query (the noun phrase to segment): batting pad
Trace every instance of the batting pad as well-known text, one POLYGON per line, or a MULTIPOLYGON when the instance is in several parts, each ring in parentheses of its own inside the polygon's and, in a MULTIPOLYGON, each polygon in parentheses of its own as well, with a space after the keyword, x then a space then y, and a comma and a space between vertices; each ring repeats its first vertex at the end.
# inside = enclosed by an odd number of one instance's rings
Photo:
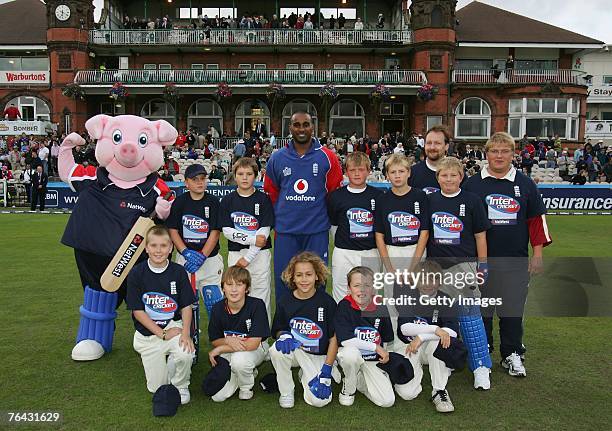
POLYGON ((76 342, 89 339, 94 340, 101 344, 106 352, 111 352, 114 333, 114 321, 117 315, 115 310, 117 305, 118 294, 114 292, 97 291, 86 286, 84 292, 84 303, 79 309, 81 316, 76 342))
POLYGON ((488 344, 483 321, 478 306, 464 307, 459 317, 460 329, 463 341, 467 348, 468 352, 468 365, 471 371, 483 366, 487 368, 492 368, 492 363, 488 348, 488 344))

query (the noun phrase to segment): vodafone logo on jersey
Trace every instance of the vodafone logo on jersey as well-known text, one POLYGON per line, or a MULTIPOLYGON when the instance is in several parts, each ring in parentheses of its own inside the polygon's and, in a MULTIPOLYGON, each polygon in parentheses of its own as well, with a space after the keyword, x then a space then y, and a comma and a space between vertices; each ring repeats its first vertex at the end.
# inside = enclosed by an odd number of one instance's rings
POLYGON ((489 207, 493 209, 502 213, 513 214, 517 214, 520 210, 520 203, 515 199, 509 196, 501 194, 491 194, 486 197, 486 202, 489 207))
POLYGON ((462 232, 464 227, 463 223, 459 218, 454 215, 450 213, 442 212, 437 212, 432 215, 432 221, 435 226, 447 232, 462 232))
POLYGON ((256 232, 259 228, 259 224, 257 219, 249 214, 244 212, 232 212, 231 216, 235 229, 236 229, 248 232, 256 232))
POLYGON ((308 190, 309 186, 308 182, 304 179, 298 179, 294 184, 293 189, 294 187, 294 191, 298 194, 301 195, 305 194, 308 190))

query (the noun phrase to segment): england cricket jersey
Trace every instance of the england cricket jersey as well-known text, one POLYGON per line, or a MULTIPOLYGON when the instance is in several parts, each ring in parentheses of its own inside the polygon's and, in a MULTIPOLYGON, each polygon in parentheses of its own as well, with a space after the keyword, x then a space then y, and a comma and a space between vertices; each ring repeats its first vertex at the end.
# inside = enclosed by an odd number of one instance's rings
POLYGON ((334 317, 336 309, 336 302, 322 288, 316 290, 315 295, 308 299, 297 299, 292 292, 281 297, 277 304, 272 326, 272 336, 277 337, 280 331, 290 332, 295 339, 301 342, 301 348, 308 353, 319 355, 326 355, 329 344, 329 339, 335 335, 334 324, 334 317))
POLYGON ((331 193, 328 203, 328 210, 330 221, 333 226, 337 226, 334 242, 335 246, 343 249, 352 250, 368 250, 376 248, 375 239, 374 220, 374 216, 376 208, 376 198, 383 193, 380 189, 371 186, 367 186, 362 191, 356 192, 349 190, 348 187, 343 187, 331 193))
MULTIPOLYGON (((162 329, 166 327, 171 320, 177 321, 181 320, 181 311, 184 307, 189 306, 196 300, 186 273, 183 267, 173 262, 169 262, 167 267, 162 273, 155 273, 151 269, 147 260, 134 266, 127 278, 127 296, 126 300, 127 308, 133 311, 142 310, 162 329)), ((131 313, 136 330, 144 336, 154 335, 138 321, 131 313)))
POLYGON ((273 153, 267 163, 264 184, 264 189, 273 202, 275 213, 275 229, 278 233, 301 235, 319 233, 329 230, 330 226, 326 205, 327 194, 339 187, 343 181, 342 169, 336 155, 325 147, 321 146, 318 140, 313 138, 311 147, 304 155, 300 155, 296 152, 292 141, 285 147, 273 153))
POLYGON ((478 195, 485 204, 488 218, 492 226, 487 232, 488 257, 528 257, 528 244, 531 238, 532 245, 548 245, 551 241, 546 224, 545 218, 546 208, 535 184, 530 178, 513 168, 503 177, 499 179, 489 175, 487 167, 479 173, 469 178, 466 183, 464 189, 478 195))
POLYGON ((233 314, 227 304, 227 300, 222 300, 214 305, 211 312, 208 329, 209 340, 212 341, 226 337, 255 338, 262 338, 262 342, 270 336, 270 331, 265 303, 260 299, 246 295, 244 304, 238 313, 233 314))
MULTIPOLYGON (((427 194, 435 193, 440 191, 440 186, 436 176, 436 171, 429 166, 426 160, 417 163, 411 167, 411 173, 408 183, 413 187, 419 188, 427 194)), ((464 175, 461 185, 463 185, 466 179, 467 175, 464 175)))
POLYGON ((413 290, 410 296, 414 301, 414 305, 396 306, 399 316, 398 320, 397 333, 399 339, 404 343, 409 344, 413 337, 402 335, 401 326, 406 323, 411 323, 427 325, 434 325, 441 328, 446 327, 459 333, 459 324, 457 318, 457 307, 454 303, 451 305, 449 296, 439 291, 437 291, 435 296, 431 296, 421 295, 418 290, 413 290))
POLYGON ((398 196, 390 189, 376 199, 375 228, 376 232, 384 234, 385 244, 396 246, 405 246, 417 244, 421 230, 430 230, 430 216, 429 205, 426 193, 416 188, 411 188, 409 192, 402 196, 398 196))
MULTIPOLYGON (((348 295, 338 303, 334 321, 334 326, 339 344, 354 338, 379 345, 393 341, 394 336, 392 324, 389 315, 388 310, 384 307, 378 307, 372 304, 363 312, 359 307, 351 296, 348 295)), ((359 349, 364 360, 373 361, 378 360, 377 355, 375 351, 359 349)))
POLYGON ((147 217, 155 210, 156 200, 159 196, 165 196, 170 190, 166 184, 158 177, 157 173, 150 174, 143 183, 129 189, 122 189, 116 186, 109 177, 108 171, 104 168, 97 168, 90 166, 75 165, 69 177, 69 183, 72 189, 78 193, 78 200, 69 219, 61 240, 62 244, 77 249, 104 256, 112 257, 115 253, 139 217, 147 217))
MULTIPOLYGON (((219 217, 219 199, 205 192, 203 198, 199 200, 193 200, 189 192, 187 192, 177 197, 172 206, 170 214, 166 222, 167 228, 176 229, 187 247, 192 250, 201 251, 213 230, 220 230, 218 217, 219 217)), ((212 257, 218 254, 219 246, 218 241, 208 257, 212 257)))
MULTIPOLYGON (((436 258, 473 258, 477 257, 475 234, 486 231, 490 226, 482 201, 478 196, 472 193, 461 190, 455 196, 447 197, 440 192, 428 195, 431 214, 431 227, 426 256, 436 258)), ((448 261, 450 265, 458 262, 448 261)))
MULTIPOLYGON (((236 230, 235 235, 248 236, 256 236, 257 230, 263 227, 273 227, 274 223, 274 211, 269 197, 263 192, 256 190, 253 194, 247 197, 242 196, 235 191, 223 197, 220 205, 219 222, 221 227, 229 227, 236 230)), ((249 248, 249 244, 232 241, 228 236, 228 251, 239 251, 245 248, 249 248)), ((261 249, 267 249, 271 248, 271 241, 269 236, 266 245, 261 249)))

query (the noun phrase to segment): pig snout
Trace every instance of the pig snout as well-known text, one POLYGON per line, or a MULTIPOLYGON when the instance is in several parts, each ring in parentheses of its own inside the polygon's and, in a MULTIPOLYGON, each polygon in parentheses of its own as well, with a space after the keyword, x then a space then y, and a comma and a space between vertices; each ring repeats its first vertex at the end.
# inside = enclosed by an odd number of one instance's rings
POLYGON ((122 165, 126 167, 132 167, 139 163, 141 158, 139 154, 138 147, 134 144, 126 142, 118 146, 115 156, 118 162, 122 165))

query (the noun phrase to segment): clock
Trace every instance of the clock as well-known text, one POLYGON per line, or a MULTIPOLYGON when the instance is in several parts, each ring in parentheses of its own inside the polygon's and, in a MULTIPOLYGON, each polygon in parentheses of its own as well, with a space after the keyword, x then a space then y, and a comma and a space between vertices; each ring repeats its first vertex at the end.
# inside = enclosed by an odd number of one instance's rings
POLYGON ((71 10, 70 9, 67 5, 61 4, 55 9, 55 13, 56 17, 59 21, 65 21, 69 19, 71 14, 71 10))

